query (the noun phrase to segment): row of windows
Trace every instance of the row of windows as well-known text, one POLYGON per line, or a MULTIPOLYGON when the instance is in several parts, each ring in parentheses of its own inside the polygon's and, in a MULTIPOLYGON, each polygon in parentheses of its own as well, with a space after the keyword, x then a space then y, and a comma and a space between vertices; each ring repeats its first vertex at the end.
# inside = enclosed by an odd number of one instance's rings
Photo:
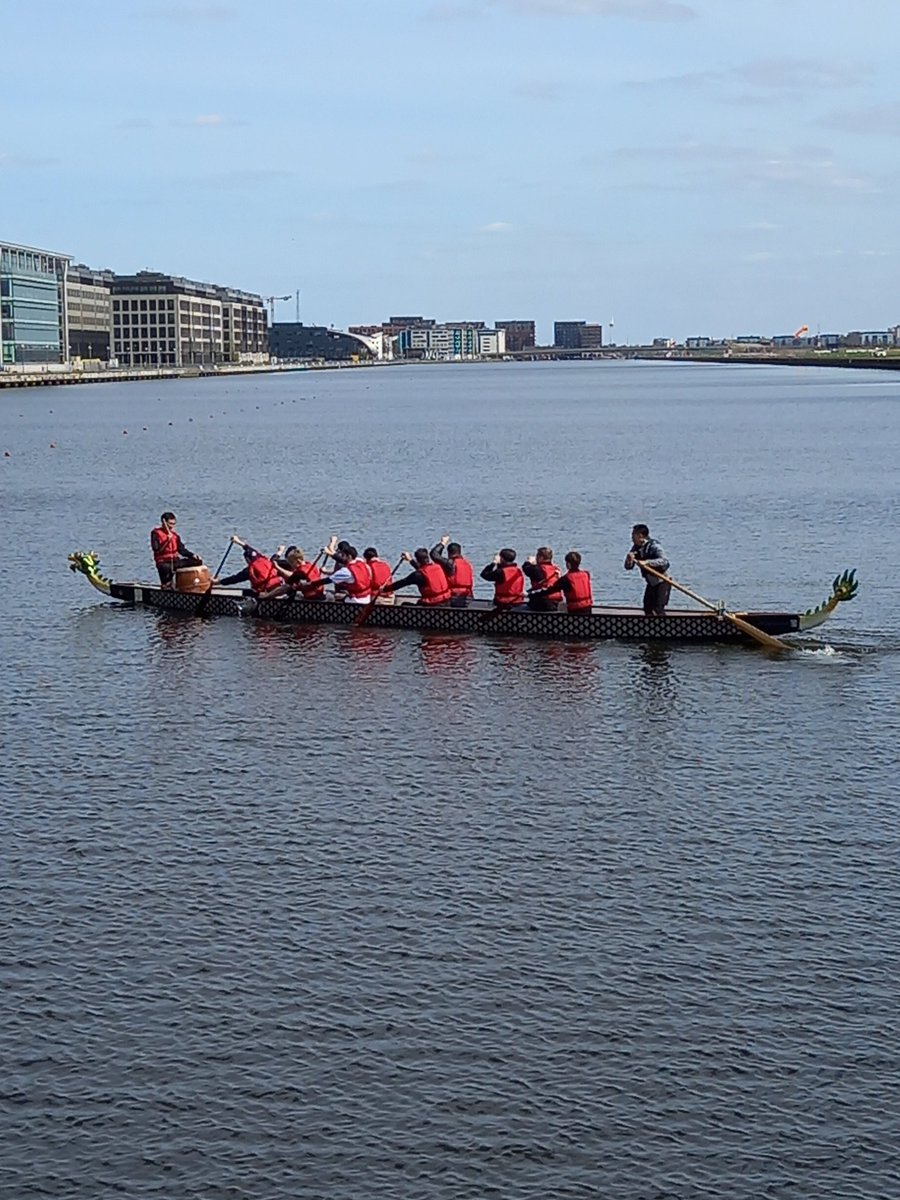
POLYGON ((158 308, 170 311, 174 311, 175 303, 173 299, 165 300, 161 299, 157 301, 156 299, 144 300, 122 300, 114 298, 112 302, 114 310, 146 311, 149 309, 155 310, 158 308))
POLYGON ((7 271, 22 270, 29 273, 50 274, 55 274, 60 261, 53 256, 28 250, 11 248, 3 248, 0 252, 0 269, 7 271))

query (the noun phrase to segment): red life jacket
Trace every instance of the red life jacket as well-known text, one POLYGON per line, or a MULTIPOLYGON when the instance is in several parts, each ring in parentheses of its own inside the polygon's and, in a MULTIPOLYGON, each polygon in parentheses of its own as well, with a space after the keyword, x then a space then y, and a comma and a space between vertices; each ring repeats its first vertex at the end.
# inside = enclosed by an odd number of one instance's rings
POLYGON ((249 582, 252 590, 259 594, 269 591, 283 582, 282 578, 269 557, 258 555, 248 564, 249 582))
POLYGON ((535 584, 536 589, 542 589, 549 588, 556 583, 560 576, 559 568, 553 562, 548 563, 537 563, 536 566, 543 574, 543 578, 535 584))
POLYGON ((451 597, 451 592, 444 569, 437 563, 432 562, 422 566, 417 566, 417 570, 423 578, 423 582, 418 585, 421 597, 420 604, 433 606, 448 602, 451 597))
POLYGON ((462 597, 471 598, 474 594, 474 577, 472 565, 469 561, 460 556, 452 560, 454 567, 454 573, 448 579, 451 595, 455 597, 462 597))
POLYGON ((391 569, 389 564, 385 560, 378 558, 374 558, 367 561, 370 573, 372 589, 376 591, 385 587, 391 581, 391 569))
POLYGON ((568 571, 565 577, 568 581, 570 587, 566 594, 566 606, 568 612, 583 611, 590 611, 593 602, 590 576, 589 572, 580 569, 568 571))
POLYGON ((178 558, 178 536, 176 532, 168 530, 162 526, 151 530, 151 546, 152 548, 155 534, 158 547, 153 550, 154 560, 157 565, 167 564, 178 558))
MULTIPOLYGON (((322 578, 320 568, 314 563, 302 562, 295 567, 292 578, 296 582, 307 584, 319 582, 322 578)), ((320 582, 320 587, 305 589, 302 594, 305 599, 322 599, 325 594, 324 582, 320 582)))
POLYGON ((523 572, 517 564, 500 566, 503 576, 502 581, 495 582, 494 604, 499 607, 508 607, 523 604, 525 600, 525 589, 523 572))
POLYGON ((353 582, 339 585, 348 597, 361 601, 368 601, 371 597, 371 574, 368 564, 362 559, 356 559, 344 565, 353 577, 353 582))

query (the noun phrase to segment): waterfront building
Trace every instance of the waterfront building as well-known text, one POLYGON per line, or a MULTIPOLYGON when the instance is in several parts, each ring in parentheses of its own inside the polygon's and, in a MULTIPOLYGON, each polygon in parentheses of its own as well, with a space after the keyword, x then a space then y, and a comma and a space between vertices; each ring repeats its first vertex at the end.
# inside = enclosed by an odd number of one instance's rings
POLYGON ((269 360, 267 311, 261 296, 231 288, 215 286, 216 291, 222 304, 223 328, 223 348, 226 361, 233 363, 263 363, 269 360))
POLYGON ((598 350, 603 346, 602 331, 602 324, 580 321, 563 321, 554 323, 554 347, 562 349, 575 349, 598 350))
POLYGON ((281 361, 343 361, 348 362, 375 359, 378 353, 370 344, 370 339, 364 335, 354 334, 330 328, 310 326, 294 322, 276 323, 271 326, 269 334, 269 348, 273 357, 281 361))
POLYGON ((260 296, 157 272, 142 271, 132 275, 115 275, 111 284, 112 304, 112 356, 121 366, 207 366, 227 363, 259 361, 268 355, 266 308, 260 296))
POLYGON ((581 349, 581 331, 586 322, 583 321, 556 321, 554 325, 554 347, 565 349, 581 349))
POLYGON ((110 357, 110 347, 112 320, 111 285, 114 278, 113 273, 107 270, 98 271, 81 264, 69 264, 65 284, 68 352, 71 359, 95 360, 108 361, 110 357))
POLYGON ((716 344, 710 337, 690 337, 685 340, 685 347, 688 349, 703 349, 710 348, 716 344))
POLYGON ((862 347, 885 346, 894 344, 891 332, 886 330, 878 331, 852 331, 847 333, 843 343, 848 347, 862 347))
POLYGON ((536 328, 534 320, 496 320, 493 326, 498 330, 502 330, 506 336, 506 349, 510 352, 525 350, 535 347, 536 343, 536 328))
POLYGON ((494 357, 504 355, 507 351, 507 334, 505 329, 494 328, 496 329, 481 329, 477 330, 478 344, 478 355, 484 357, 494 357))
POLYGON ((522 351, 534 347, 536 343, 535 321, 531 320, 497 320, 494 327, 505 332, 506 349, 510 352, 522 351))
POLYGON ((65 281, 70 257, 54 252, 0 241, 0 367, 33 364, 57 364, 67 362, 65 281))
POLYGON ((598 323, 585 323, 581 329, 581 348, 588 350, 599 350, 603 347, 602 325, 598 323))
POLYGON ((484 322, 475 321, 414 326, 402 331, 399 341, 400 348, 410 356, 443 361, 502 355, 506 352, 505 331, 486 329, 484 322))

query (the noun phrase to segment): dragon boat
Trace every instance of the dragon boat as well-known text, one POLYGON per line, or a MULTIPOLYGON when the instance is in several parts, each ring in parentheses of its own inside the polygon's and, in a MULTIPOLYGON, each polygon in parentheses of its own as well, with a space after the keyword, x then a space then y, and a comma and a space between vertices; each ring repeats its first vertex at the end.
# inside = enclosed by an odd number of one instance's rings
POLYGON ((421 607, 414 598, 395 597, 394 604, 353 605, 330 599, 323 601, 288 598, 257 601, 248 592, 235 588, 215 587, 199 593, 182 592, 151 583, 113 581, 101 574, 98 554, 79 551, 69 555, 70 570, 83 574, 101 594, 130 606, 200 617, 238 617, 301 625, 365 626, 376 628, 417 630, 437 633, 527 637, 559 640, 753 644, 753 639, 739 626, 750 625, 772 637, 806 633, 821 626, 841 603, 851 600, 859 588, 854 571, 845 571, 834 579, 830 596, 821 604, 804 612, 745 611, 735 612, 669 608, 664 616, 647 617, 639 608, 598 605, 584 612, 496 609, 490 601, 471 599, 466 607, 421 607))

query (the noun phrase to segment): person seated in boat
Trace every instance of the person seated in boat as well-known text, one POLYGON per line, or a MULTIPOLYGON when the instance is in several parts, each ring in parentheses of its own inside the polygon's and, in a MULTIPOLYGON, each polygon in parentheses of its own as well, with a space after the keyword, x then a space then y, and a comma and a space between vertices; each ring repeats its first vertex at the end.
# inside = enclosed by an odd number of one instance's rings
POLYGON ((400 580, 394 582, 392 586, 395 591, 408 586, 417 585, 420 593, 419 605, 432 607, 448 605, 451 599, 451 591, 445 571, 441 565, 432 561, 429 550, 425 548, 417 548, 412 556, 405 550, 402 555, 402 560, 415 566, 412 573, 400 580))
POLYGON ((150 542, 161 585, 165 588, 172 588, 176 571, 184 567, 201 565, 203 561, 201 557, 190 552, 184 545, 180 536, 175 530, 176 516, 172 511, 162 512, 159 526, 151 531, 150 542))
POLYGON ((334 559, 335 569, 329 573, 322 573, 323 581, 332 583, 335 591, 335 599, 354 604, 369 604, 372 591, 371 574, 364 558, 360 557, 357 548, 349 543, 344 543, 345 549, 340 549, 340 544, 327 552, 334 559))
POLYGON ((223 579, 214 579, 212 584, 225 587, 245 581, 249 582, 253 595, 258 599, 267 599, 280 592, 283 583, 283 579, 271 558, 258 551, 234 533, 231 538, 232 543, 242 547, 246 566, 243 570, 223 579))
POLYGON ((548 600, 552 601, 559 597, 565 597, 567 612, 591 611, 593 603, 590 573, 581 569, 582 555, 576 551, 569 551, 565 557, 566 573, 558 577, 556 581, 540 591, 536 589, 531 593, 532 597, 541 595, 548 600))
POLYGON ((444 570, 450 590, 452 607, 466 607, 474 595, 474 573, 472 565, 463 555, 460 543, 450 540, 449 535, 443 535, 439 542, 430 550, 430 558, 444 570))
POLYGON ((276 568, 285 583, 268 598, 273 598, 283 595, 292 598, 299 593, 302 598, 317 601, 325 600, 325 585, 322 573, 319 568, 316 561, 307 561, 303 549, 292 545, 285 550, 283 558, 277 557, 274 562, 276 568))
POLYGON ((528 596, 528 607, 540 611, 556 611, 559 606, 558 601, 552 599, 545 593, 560 579, 560 570, 553 560, 553 552, 550 547, 542 546, 537 549, 535 555, 528 557, 522 566, 522 571, 532 584, 528 596))
POLYGON ((370 571, 373 594, 377 594, 376 603, 380 605, 392 605, 394 601, 391 584, 392 578, 392 570, 390 565, 387 561, 380 557, 376 548, 371 546, 363 550, 363 557, 368 565, 370 571))
POLYGON ((670 565, 660 544, 651 536, 647 524, 639 523, 632 528, 632 545, 624 561, 625 570, 631 570, 637 565, 641 570, 645 585, 643 600, 643 610, 646 616, 663 616, 671 594, 671 584, 658 579, 642 567, 642 563, 661 573, 667 573, 670 565))
POLYGON ((480 573, 481 578, 494 584, 494 605, 498 608, 515 608, 525 605, 525 588, 523 571, 516 563, 516 551, 511 548, 505 548, 500 550, 480 573))

